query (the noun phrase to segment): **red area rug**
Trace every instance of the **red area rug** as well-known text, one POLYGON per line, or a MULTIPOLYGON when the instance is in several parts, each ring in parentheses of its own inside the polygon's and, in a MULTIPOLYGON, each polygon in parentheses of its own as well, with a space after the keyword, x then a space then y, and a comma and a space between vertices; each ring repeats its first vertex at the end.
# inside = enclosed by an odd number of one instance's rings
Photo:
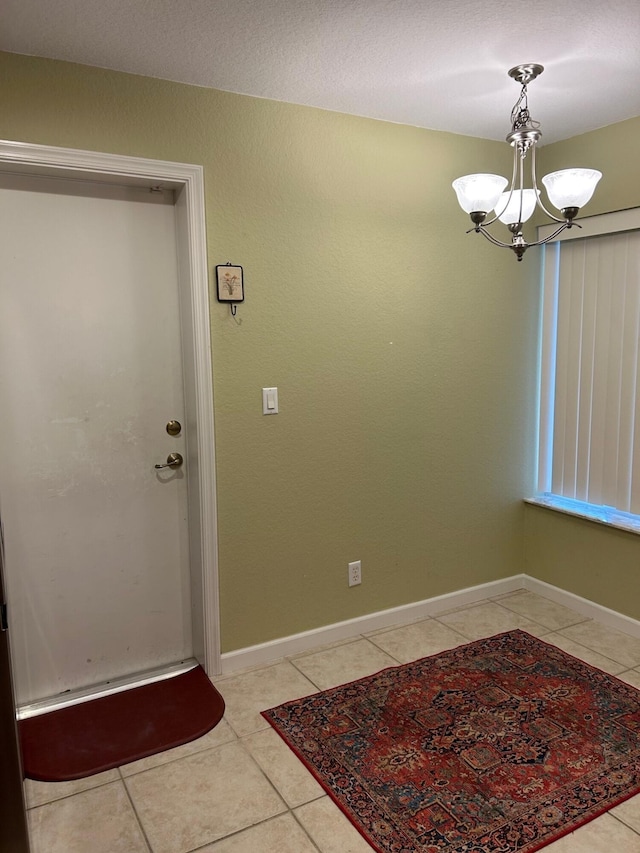
POLYGON ((514 631, 469 644, 265 711, 264 715, 375 850, 388 853, 532 853, 640 791, 640 691, 523 632, 514 631))
POLYGON ((42 781, 67 781, 95 774, 183 744, 204 735, 220 721, 224 712, 224 700, 199 665, 187 672, 167 679, 23 720, 18 725, 24 772, 27 777, 42 781))

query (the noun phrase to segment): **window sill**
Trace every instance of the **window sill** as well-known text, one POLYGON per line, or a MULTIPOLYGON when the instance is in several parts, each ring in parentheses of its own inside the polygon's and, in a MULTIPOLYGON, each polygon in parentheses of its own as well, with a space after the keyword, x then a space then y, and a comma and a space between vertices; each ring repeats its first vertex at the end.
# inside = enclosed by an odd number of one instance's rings
POLYGON ((621 512, 610 507, 598 506, 554 495, 545 494, 525 499, 525 503, 550 509, 565 514, 584 519, 612 528, 618 529, 633 533, 640 534, 640 516, 621 512))

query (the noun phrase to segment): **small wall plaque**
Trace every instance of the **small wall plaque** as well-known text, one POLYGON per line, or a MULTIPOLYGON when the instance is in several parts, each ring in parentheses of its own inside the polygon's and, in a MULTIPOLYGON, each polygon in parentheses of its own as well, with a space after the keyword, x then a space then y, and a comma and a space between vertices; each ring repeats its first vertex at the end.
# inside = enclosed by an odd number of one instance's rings
POLYGON ((216 266, 217 289, 217 297, 219 302, 231 303, 232 314, 235 314, 235 303, 239 303, 244 301, 244 293, 243 270, 242 266, 232 265, 230 262, 224 265, 220 265, 216 266))

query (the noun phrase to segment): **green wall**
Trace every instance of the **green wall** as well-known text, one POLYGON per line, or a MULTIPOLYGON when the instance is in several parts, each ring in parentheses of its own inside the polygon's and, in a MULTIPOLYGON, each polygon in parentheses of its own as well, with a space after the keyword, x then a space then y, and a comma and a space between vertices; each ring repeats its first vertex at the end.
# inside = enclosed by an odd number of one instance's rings
POLYGON ((456 176, 474 171, 510 173, 511 155, 507 145, 70 64, 0 53, 2 135, 8 139, 201 164, 205 167, 209 268, 229 260, 245 267, 246 299, 234 321, 227 307, 211 301, 214 373, 222 644, 227 651, 496 579, 523 571, 523 498, 532 482, 533 411, 537 312, 537 263, 521 263, 465 230, 469 226, 449 185, 456 176), (279 387, 280 415, 265 418, 261 412, 261 387, 279 387), (347 588, 347 562, 362 559, 363 585, 347 588))
POLYGON ((545 508, 527 504, 525 511, 525 549, 527 574, 633 618, 640 619, 640 583, 638 568, 640 561, 640 535, 545 508))
POLYGON ((588 216, 640 206, 640 165, 638 161, 638 147, 640 143, 640 117, 636 117, 541 148, 540 175, 570 167, 588 167, 600 170, 603 174, 592 199, 584 211, 588 216))
MULTIPOLYGON (((525 505, 525 566, 528 574, 632 617, 640 620, 640 536, 536 506, 525 505)), ((640 205, 640 170, 637 154, 640 143, 640 117, 638 117, 541 148, 541 174, 571 166, 598 168, 604 174, 586 212, 593 215, 640 205)))

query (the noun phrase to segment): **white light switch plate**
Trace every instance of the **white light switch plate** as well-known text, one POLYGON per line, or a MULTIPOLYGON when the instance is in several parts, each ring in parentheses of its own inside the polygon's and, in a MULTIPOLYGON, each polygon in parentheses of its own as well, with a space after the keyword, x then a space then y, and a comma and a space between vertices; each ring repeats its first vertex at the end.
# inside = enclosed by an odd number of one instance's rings
POLYGON ((278 391, 277 387, 273 387, 269 388, 262 388, 263 414, 278 414, 278 391))

